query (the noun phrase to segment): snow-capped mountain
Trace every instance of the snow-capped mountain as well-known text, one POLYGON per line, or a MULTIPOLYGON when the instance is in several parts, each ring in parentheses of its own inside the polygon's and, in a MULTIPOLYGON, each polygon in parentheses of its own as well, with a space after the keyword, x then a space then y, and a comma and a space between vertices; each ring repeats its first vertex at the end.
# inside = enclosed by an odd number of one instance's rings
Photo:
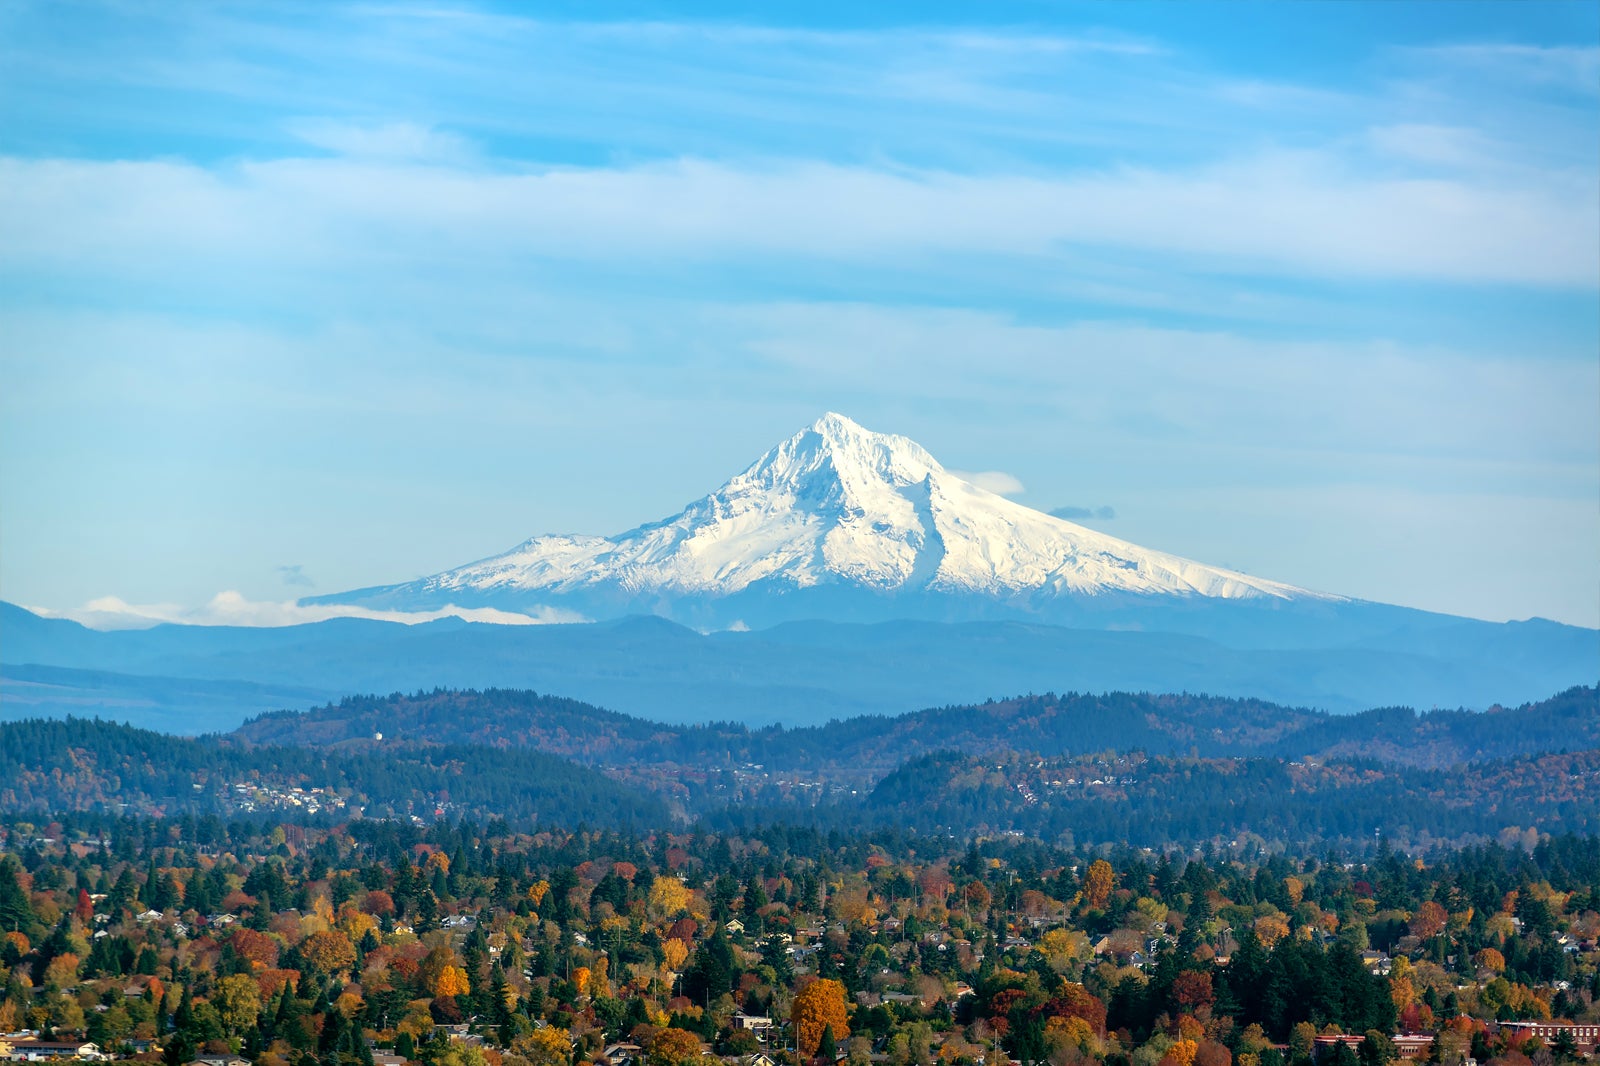
POLYGON ((701 625, 821 616, 852 620, 887 617, 988 618, 1012 615, 1053 619, 1067 603, 1190 600, 1332 601, 1330 597, 1140 547, 1015 503, 958 477, 909 438, 871 431, 832 412, 773 448, 747 469, 676 516, 613 536, 539 536, 496 556, 413 582, 321 598, 317 601, 415 608, 422 606, 566 607, 596 618, 619 613, 658 613, 701 625))

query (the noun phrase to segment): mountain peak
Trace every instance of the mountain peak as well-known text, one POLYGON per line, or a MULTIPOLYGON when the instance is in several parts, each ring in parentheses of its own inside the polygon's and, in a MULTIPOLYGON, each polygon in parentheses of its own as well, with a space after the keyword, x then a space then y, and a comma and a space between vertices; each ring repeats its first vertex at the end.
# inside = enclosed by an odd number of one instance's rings
POLYGON ((860 497, 875 485, 903 486, 923 483, 932 473, 943 473, 943 468, 925 449, 907 437, 871 431, 846 416, 831 411, 773 448, 743 473, 730 480, 720 492, 736 492, 757 486, 767 490, 784 489, 809 497, 836 488, 848 506, 870 510, 871 502, 860 497))
POLYGON ((810 429, 820 435, 842 435, 871 433, 858 423, 847 416, 837 412, 827 411, 811 425, 810 429))

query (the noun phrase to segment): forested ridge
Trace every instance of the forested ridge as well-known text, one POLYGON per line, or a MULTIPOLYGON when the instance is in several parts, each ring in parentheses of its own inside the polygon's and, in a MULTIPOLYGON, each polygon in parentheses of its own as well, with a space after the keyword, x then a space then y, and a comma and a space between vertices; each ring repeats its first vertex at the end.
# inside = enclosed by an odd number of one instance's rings
POLYGON ((660 825, 669 820, 668 809, 658 796, 614 782, 596 770, 551 755, 478 746, 418 746, 379 750, 347 751, 302 747, 227 745, 214 740, 177 737, 87 718, 0 723, 0 809, 191 811, 202 814, 253 811, 361 813, 368 817, 423 816, 430 820, 446 812, 496 813, 524 824, 554 818, 563 824, 660 825))
POLYGON ((1386 708, 1345 716, 1251 700, 1184 694, 1132 693, 1037 695, 926 710, 896 717, 857 717, 812 727, 752 729, 733 723, 675 727, 528 690, 449 690, 351 698, 306 712, 280 712, 255 718, 228 736, 246 743, 370 746, 376 733, 393 740, 521 746, 604 765, 672 764, 707 767, 754 763, 785 769, 816 769, 835 764, 888 770, 913 757, 938 751, 1026 751, 1048 756, 1136 750, 1152 754, 1206 757, 1260 756, 1285 759, 1351 754, 1406 765, 1438 767, 1515 755, 1600 748, 1600 688, 1576 687, 1544 701, 1483 712, 1386 708))
POLYGON ((980 758, 960 755, 935 755, 909 762, 879 782, 859 818, 867 824, 890 822, 931 832, 966 824, 988 833, 1020 831, 1046 839, 1123 840, 1145 846, 1240 834, 1304 847, 1335 840, 1349 845, 1384 833, 1423 850, 1438 842, 1494 836, 1509 825, 1549 831, 1600 832, 1600 750, 1528 757, 1439 769, 1397 767, 1372 760, 1289 762, 1273 759, 1195 759, 1133 755, 1091 759, 980 758))
POLYGON ((1595 689, 1580 687, 1537 704, 1485 713, 1379 710, 1343 719, 1251 701, 1183 695, 1037 696, 887 719, 858 718, 814 728, 750 730, 730 724, 675 728, 528 691, 440 692, 350 699, 307 715, 267 715, 234 734, 190 739, 86 719, 0 724, 0 810, 123 810, 284 816, 298 819, 503 817, 519 825, 663 825, 695 822, 731 830, 790 823, 854 832, 892 824, 930 835, 1022 834, 1053 842, 1163 844, 1248 837, 1305 847, 1359 844, 1383 835, 1422 851, 1515 833, 1600 832, 1600 712, 1595 689))

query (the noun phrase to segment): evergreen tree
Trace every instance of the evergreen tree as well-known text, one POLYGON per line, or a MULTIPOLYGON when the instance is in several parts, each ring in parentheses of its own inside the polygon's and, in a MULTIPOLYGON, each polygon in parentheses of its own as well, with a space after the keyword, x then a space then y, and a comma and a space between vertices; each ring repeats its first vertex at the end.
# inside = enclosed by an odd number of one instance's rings
POLYGON ((26 892, 22 888, 18 878, 19 868, 15 859, 9 855, 0 858, 0 932, 22 932, 29 935, 36 927, 36 919, 26 892))

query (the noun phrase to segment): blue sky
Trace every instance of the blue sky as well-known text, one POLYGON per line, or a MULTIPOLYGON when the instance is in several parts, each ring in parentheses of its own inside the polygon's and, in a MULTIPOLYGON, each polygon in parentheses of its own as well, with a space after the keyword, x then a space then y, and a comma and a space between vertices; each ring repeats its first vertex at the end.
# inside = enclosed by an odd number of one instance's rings
POLYGON ((1148 546, 1318 589, 1488 618, 1544 617, 1600 625, 1600 8, 1586 3, 835 5, 82 4, 21 2, 0 8, 0 596, 61 612, 107 597, 198 618, 224 589, 237 617, 304 594, 402 580, 495 553, 537 532, 615 532, 676 511, 826 409, 917 439, 950 467, 1008 473, 1028 505, 1115 510, 1085 523, 1148 546))

